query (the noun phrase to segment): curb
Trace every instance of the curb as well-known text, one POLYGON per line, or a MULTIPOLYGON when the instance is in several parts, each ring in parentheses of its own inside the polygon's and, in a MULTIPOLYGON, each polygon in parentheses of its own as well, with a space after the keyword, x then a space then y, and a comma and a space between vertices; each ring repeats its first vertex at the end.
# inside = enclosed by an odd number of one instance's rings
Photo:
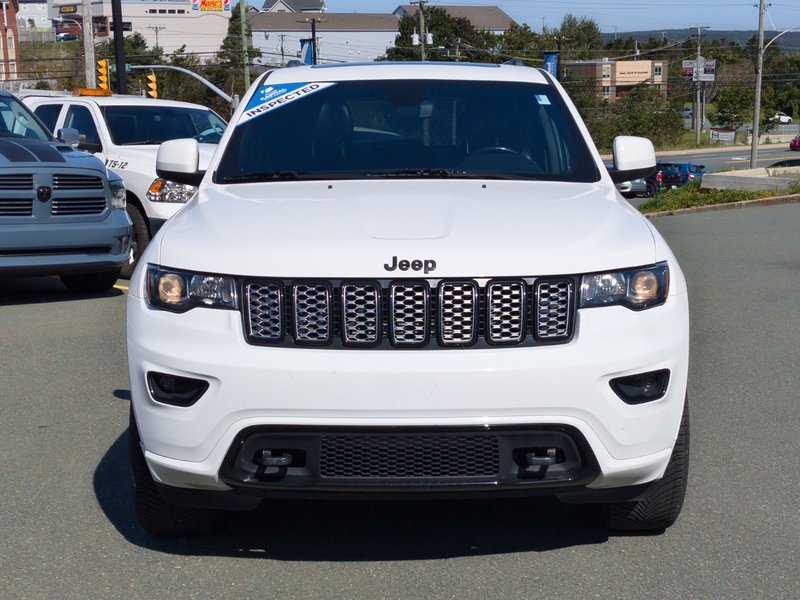
POLYGON ((759 206, 767 206, 800 203, 800 194, 792 194, 794 195, 781 196, 719 204, 690 207, 689 208, 661 211, 650 213, 643 213, 645 217, 649 218, 718 211, 725 210, 754 207, 759 206))

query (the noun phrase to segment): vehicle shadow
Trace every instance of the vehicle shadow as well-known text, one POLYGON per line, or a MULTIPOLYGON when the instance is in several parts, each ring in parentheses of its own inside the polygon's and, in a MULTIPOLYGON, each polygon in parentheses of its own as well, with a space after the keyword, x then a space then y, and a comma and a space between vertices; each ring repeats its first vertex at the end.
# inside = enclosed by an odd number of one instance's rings
POLYGON ((589 506, 564 505, 550 498, 525 498, 478 500, 372 501, 277 500, 267 502, 257 511, 223 513, 217 534, 174 539, 150 537, 139 526, 134 511, 127 464, 127 431, 112 445, 95 470, 94 489, 99 505, 109 520, 131 544, 174 555, 246 557, 290 561, 333 561, 420 560, 533 551, 540 552, 566 547, 604 543, 609 535, 596 525, 597 509, 589 506))
POLYGON ((122 290, 114 288, 106 292, 93 294, 80 294, 68 291, 57 277, 1 277, 0 282, 0 306, 7 305, 18 305, 59 302, 71 301, 91 298, 114 297, 124 294, 122 290))

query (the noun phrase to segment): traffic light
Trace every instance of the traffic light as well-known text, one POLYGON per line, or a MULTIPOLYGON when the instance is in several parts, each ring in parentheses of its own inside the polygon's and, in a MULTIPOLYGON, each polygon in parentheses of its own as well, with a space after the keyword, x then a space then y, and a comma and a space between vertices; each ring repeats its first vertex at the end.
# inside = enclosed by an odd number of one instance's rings
POLYGON ((101 89, 108 90, 110 89, 109 80, 109 61, 106 59, 96 60, 96 69, 97 87, 101 89))
POLYGON ((155 73, 151 73, 147 75, 147 95, 152 98, 158 98, 157 87, 157 79, 155 73))

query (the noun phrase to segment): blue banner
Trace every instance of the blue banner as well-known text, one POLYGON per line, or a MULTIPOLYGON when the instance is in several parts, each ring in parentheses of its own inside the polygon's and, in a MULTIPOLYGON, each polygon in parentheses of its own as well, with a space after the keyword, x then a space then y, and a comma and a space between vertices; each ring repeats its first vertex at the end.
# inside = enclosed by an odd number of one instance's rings
POLYGON ((559 79, 558 71, 559 65, 559 52, 545 52, 544 55, 544 69, 549 73, 557 80, 559 79))
POLYGON ((304 63, 308 65, 313 65, 313 39, 301 39, 300 60, 304 63))

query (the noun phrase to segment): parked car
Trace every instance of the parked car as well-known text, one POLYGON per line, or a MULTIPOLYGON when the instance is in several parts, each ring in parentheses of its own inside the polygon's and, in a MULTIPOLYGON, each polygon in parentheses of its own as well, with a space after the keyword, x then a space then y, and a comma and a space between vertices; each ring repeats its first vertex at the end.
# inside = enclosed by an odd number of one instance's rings
POLYGON ((644 178, 638 178, 636 179, 616 184, 616 187, 623 197, 628 198, 633 198, 637 196, 648 196, 648 189, 646 181, 644 178))
POLYGON ((795 159, 788 159, 780 161, 771 164, 766 168, 770 169, 777 168, 781 168, 800 167, 800 157, 795 159))
POLYGON ((792 117, 783 112, 777 112, 772 118, 773 121, 776 121, 781 124, 792 124, 792 117))
POLYGON ((645 197, 653 197, 656 193, 679 187, 681 184, 681 178, 679 170, 673 165, 669 163, 656 163, 656 168, 654 172, 645 179, 646 189, 645 197))
POLYGON ((790 141, 789 145, 789 149, 793 151, 800 151, 800 135, 798 135, 790 141))
POLYGON ((114 285, 129 255, 131 223, 126 213, 126 191, 122 179, 111 172, 95 157, 75 149, 80 135, 75 129, 61 128, 55 139, 29 109, 10 93, 0 91, 0 276, 58 276, 69 290, 79 293, 93 293, 105 291, 114 285))
POLYGON ((671 163, 657 163, 657 169, 662 170, 665 180, 664 185, 673 187, 687 184, 695 179, 700 179, 705 172, 705 166, 693 163, 671 163), (677 180, 673 177, 677 173, 677 180))
POLYGON ((71 41, 78 40, 79 36, 75 34, 69 33, 57 33, 56 36, 56 41, 71 41))
POLYGON ((651 141, 624 135, 613 140, 614 172, 606 170, 571 100, 547 72, 517 65, 379 63, 294 67, 264 72, 244 96, 208 166, 201 167, 196 139, 168 140, 160 146, 156 167, 159 178, 197 186, 196 197, 167 222, 145 250, 130 281, 127 308, 127 337, 132 405, 128 441, 134 503, 142 527, 155 535, 198 533, 213 526, 214 509, 255 509, 267 497, 379 497, 550 494, 565 502, 605 504, 605 524, 612 529, 661 532, 678 518, 688 481, 689 425, 686 392, 689 361, 689 314, 686 282, 676 259, 656 227, 618 196, 613 185, 651 173, 656 161, 651 141))
POLYGON ((93 154, 124 179, 127 190, 127 211, 133 226, 133 235, 130 261, 122 268, 122 277, 128 277, 132 274, 139 256, 164 222, 181 208, 194 195, 195 187, 157 178, 155 164, 159 144, 166 140, 191 137, 199 142, 201 169, 208 163, 226 127, 225 121, 207 107, 191 103, 131 96, 93 96, 51 93, 43 96, 37 91, 30 91, 22 100, 52 131, 62 127, 71 127, 78 130, 81 138, 78 148, 93 154))

